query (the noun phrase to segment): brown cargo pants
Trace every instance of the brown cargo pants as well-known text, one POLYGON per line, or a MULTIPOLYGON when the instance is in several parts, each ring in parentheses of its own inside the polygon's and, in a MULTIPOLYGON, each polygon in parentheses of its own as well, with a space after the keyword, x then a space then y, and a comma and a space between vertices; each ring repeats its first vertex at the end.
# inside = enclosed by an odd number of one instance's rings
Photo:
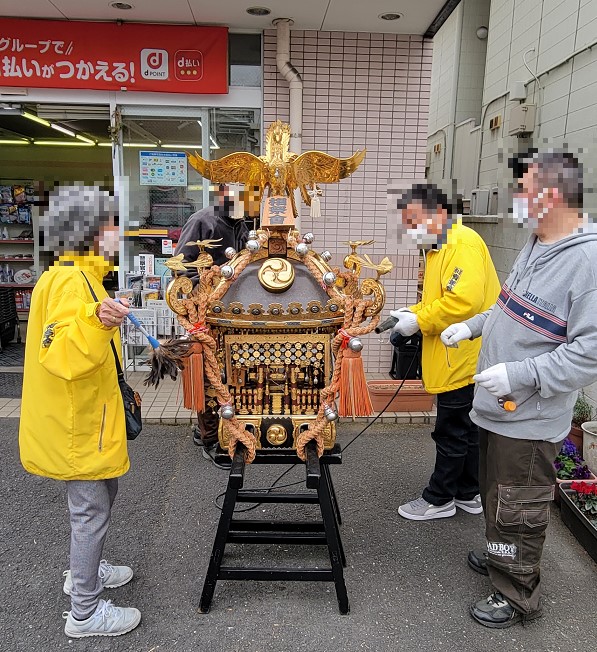
POLYGON ((561 445, 549 442, 508 438, 479 428, 480 440, 480 489, 485 514, 489 577, 495 589, 501 593, 515 609, 525 614, 533 613, 540 608, 540 564, 546 531, 550 518, 550 506, 553 499, 556 474, 553 464, 561 445))

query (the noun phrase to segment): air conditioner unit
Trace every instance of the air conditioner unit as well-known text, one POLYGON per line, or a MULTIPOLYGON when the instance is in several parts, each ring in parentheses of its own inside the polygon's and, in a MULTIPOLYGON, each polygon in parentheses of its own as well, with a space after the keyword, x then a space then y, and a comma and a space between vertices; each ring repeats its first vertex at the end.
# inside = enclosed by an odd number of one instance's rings
POLYGON ((442 148, 441 143, 436 143, 433 148, 433 152, 437 155, 441 153, 442 148))
POLYGON ((521 104, 519 105, 514 105, 511 110, 510 117, 509 135, 518 135, 532 133, 535 127, 536 109, 536 104, 521 104))
POLYGON ((489 199, 490 191, 487 189, 474 189, 471 193, 471 200, 470 213, 474 216, 483 216, 488 214, 489 204, 489 199))

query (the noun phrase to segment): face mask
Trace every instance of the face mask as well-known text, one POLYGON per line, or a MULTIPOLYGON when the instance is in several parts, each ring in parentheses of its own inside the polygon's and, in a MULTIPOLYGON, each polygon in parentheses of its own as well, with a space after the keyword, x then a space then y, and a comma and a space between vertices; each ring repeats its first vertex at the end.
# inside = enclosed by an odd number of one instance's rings
POLYGON ((526 197, 517 197, 513 197, 512 210, 512 218, 515 223, 526 226, 529 222, 528 205, 528 201, 526 197))
POLYGON ((420 248, 426 248, 438 244, 439 236, 428 232, 428 228, 423 224, 419 224, 414 228, 406 229, 404 236, 405 238, 420 248))
MULTIPOLYGON (((537 215, 533 216, 529 215, 529 203, 527 197, 517 197, 513 197, 512 214, 512 218, 515 223, 533 230, 537 228, 541 219, 547 214, 548 209, 540 209, 537 215)), ((545 194, 542 192, 538 194, 537 200, 532 201, 534 209, 536 206, 538 201, 542 199, 545 194)))

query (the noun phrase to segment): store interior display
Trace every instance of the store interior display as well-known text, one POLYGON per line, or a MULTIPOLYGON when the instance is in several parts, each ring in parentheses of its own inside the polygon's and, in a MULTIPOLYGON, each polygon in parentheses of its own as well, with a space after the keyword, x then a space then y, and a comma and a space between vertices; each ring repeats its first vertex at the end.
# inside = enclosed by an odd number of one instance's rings
POLYGON ((106 279, 104 284, 110 293, 134 290, 133 305, 137 310, 154 310, 155 328, 169 332, 163 312, 163 292, 165 281, 172 273, 163 265, 176 246, 181 229, 189 216, 211 202, 209 190, 199 173, 187 164, 185 151, 203 152, 203 124, 209 124, 209 154, 204 152, 205 158, 219 158, 239 149, 259 155, 261 122, 260 109, 156 107, 155 115, 137 116, 99 105, 36 104, 17 101, 4 104, 0 113, 0 286, 12 290, 25 335, 31 293, 36 281, 50 262, 38 253, 36 223, 44 204, 36 199, 40 187, 46 192, 57 185, 77 182, 114 188, 115 157, 120 156, 126 211, 120 218, 125 238, 119 273, 106 279), (128 272, 142 277, 136 287, 129 285, 128 272), (144 267, 151 260, 152 268, 144 267))

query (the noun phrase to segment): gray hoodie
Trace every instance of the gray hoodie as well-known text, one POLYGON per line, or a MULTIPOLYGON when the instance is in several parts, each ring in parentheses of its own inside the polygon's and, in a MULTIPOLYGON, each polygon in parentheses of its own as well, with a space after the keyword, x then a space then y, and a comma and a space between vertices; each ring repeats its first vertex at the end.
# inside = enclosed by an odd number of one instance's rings
POLYGON ((471 419, 482 428, 504 436, 520 439, 559 441, 568 433, 578 389, 597 381, 597 233, 576 233, 556 242, 528 265, 536 238, 533 234, 520 253, 495 305, 489 310, 466 321, 474 338, 482 335, 483 341, 478 362, 478 372, 500 363, 505 363, 512 392, 508 397, 518 405, 514 412, 507 412, 500 406, 496 397, 480 386, 476 386, 471 419))

